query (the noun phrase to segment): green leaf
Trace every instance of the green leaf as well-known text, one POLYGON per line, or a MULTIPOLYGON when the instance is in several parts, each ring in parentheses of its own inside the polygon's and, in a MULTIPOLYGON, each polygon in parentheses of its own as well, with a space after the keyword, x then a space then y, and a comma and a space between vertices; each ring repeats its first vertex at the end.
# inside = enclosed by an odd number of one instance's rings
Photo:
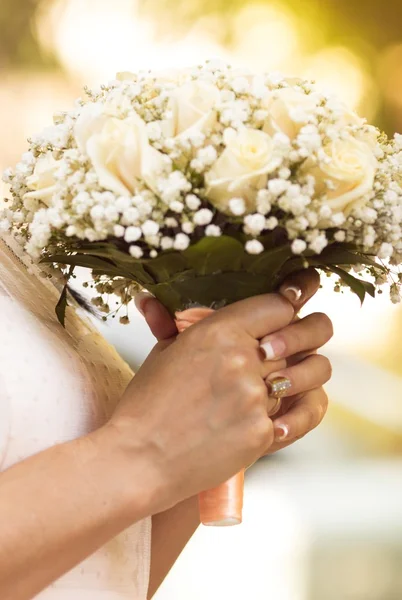
POLYGON ((246 267, 247 271, 257 275, 263 275, 267 277, 274 278, 283 266, 292 256, 291 246, 287 245, 278 247, 272 250, 266 250, 258 256, 245 255, 244 260, 244 266, 246 267))
POLYGON ((315 255, 311 257, 306 257, 311 266, 329 265, 342 265, 346 266, 359 264, 372 266, 379 270, 386 270, 383 266, 377 263, 372 257, 356 251, 349 250, 341 245, 336 245, 334 244, 329 246, 319 255, 315 255))
POLYGON ((60 297, 55 309, 55 312, 59 321, 63 328, 65 327, 65 318, 67 306, 67 301, 68 285, 69 281, 73 274, 74 270, 74 266, 71 266, 67 275, 66 283, 63 289, 60 297))
POLYGON ((173 279, 181 273, 188 271, 188 262, 183 254, 178 252, 166 252, 161 254, 156 258, 142 261, 143 266, 152 277, 154 283, 165 283, 173 279))
POLYGON ((244 246, 237 240, 228 236, 221 236, 219 237, 206 237, 190 247, 182 253, 191 268, 195 270, 200 275, 204 275, 228 271, 236 271, 241 270, 244 253, 244 246))
POLYGON ((329 266, 328 270, 338 275, 343 282, 358 296, 362 305, 364 301, 367 293, 373 297, 375 297, 375 286, 369 282, 362 280, 358 279, 342 269, 334 266, 329 266))
POLYGON ((64 329, 65 325, 65 317, 67 306, 67 298, 68 284, 67 282, 63 289, 59 300, 56 306, 55 311, 56 314, 59 322, 63 327, 64 329))
POLYGON ((53 255, 42 259, 42 262, 77 266, 90 269, 98 274, 103 274, 112 277, 123 277, 137 282, 142 285, 153 284, 155 283, 154 279, 145 271, 141 263, 132 258, 130 262, 119 263, 108 258, 103 258, 86 254, 65 254, 53 255))
POLYGON ((182 310, 194 305, 199 305, 218 308, 253 296, 272 292, 275 288, 272 282, 269 278, 259 276, 244 272, 232 272, 213 274, 197 277, 178 277, 167 284, 159 284, 148 288, 168 309, 172 315, 178 310, 182 310))
POLYGON ((75 254, 67 255, 57 254, 59 255, 53 255, 42 259, 41 262, 46 263, 55 263, 67 265, 71 265, 83 267, 92 269, 95 268, 115 268, 115 265, 109 261, 99 258, 95 256, 75 254))

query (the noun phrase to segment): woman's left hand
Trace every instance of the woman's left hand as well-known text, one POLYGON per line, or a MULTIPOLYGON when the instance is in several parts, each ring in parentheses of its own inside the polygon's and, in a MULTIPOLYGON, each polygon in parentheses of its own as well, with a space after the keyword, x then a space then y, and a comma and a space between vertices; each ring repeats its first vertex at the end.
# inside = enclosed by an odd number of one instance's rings
MULTIPOLYGON (((328 404, 327 396, 322 387, 331 378, 331 364, 326 357, 319 355, 316 351, 329 341, 333 334, 331 320, 324 314, 316 313, 299 320, 296 314, 315 293, 319 286, 319 275, 310 269, 289 278, 279 290, 292 304, 295 310, 295 320, 291 325, 261 340, 261 347, 266 359, 266 380, 269 389, 272 381, 279 377, 288 379, 292 385, 281 401, 273 399, 270 416, 273 421, 275 430, 275 441, 269 449, 268 454, 275 452, 293 443, 303 437, 320 424, 326 413, 328 404)), ((136 306, 144 316, 152 332, 159 341, 170 342, 177 334, 176 325, 166 309, 152 295, 140 293, 136 299, 136 306)))

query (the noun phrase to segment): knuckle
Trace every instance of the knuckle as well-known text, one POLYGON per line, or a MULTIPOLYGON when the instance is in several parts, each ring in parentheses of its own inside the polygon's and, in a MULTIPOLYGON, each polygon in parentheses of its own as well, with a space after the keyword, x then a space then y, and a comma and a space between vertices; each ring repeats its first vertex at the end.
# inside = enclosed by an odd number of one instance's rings
POLYGON ((321 361, 322 365, 321 369, 324 381, 324 383, 326 383, 331 379, 332 375, 332 371, 333 371, 331 362, 330 361, 327 357, 320 355, 318 355, 321 361))
POLYGON ((278 293, 274 295, 277 310, 281 312, 286 320, 290 323, 293 319, 295 314, 295 310, 293 306, 290 301, 286 299, 283 295, 278 293))
POLYGON ((264 415, 253 425, 250 438, 251 450, 258 452, 263 452, 272 444, 274 435, 272 422, 264 415))
POLYGON ((331 319, 324 313, 315 313, 314 317, 319 328, 324 338, 328 341, 332 338, 334 333, 333 326, 331 319))
POLYGON ((327 412, 329 403, 328 397, 324 390, 321 390, 321 394, 320 401, 318 405, 319 416, 318 425, 322 422, 327 412))
POLYGON ((316 428, 320 422, 320 412, 319 407, 315 406, 306 405, 304 410, 305 412, 305 416, 306 428, 304 434, 308 433, 310 431, 316 428))
POLYGON ((214 344, 218 344, 223 339, 227 339, 228 332, 228 328, 226 322, 218 319, 214 319, 209 322, 205 322, 204 326, 206 331, 202 333, 207 337, 208 341, 214 344))
POLYGON ((310 430, 315 429, 323 420, 326 413, 326 409, 325 400, 321 401, 311 408, 310 423, 310 430))
POLYGON ((266 386, 263 381, 257 382, 248 383, 245 390, 245 401, 248 406, 252 407, 262 405, 266 405, 267 395, 267 390, 266 386))
POLYGON ((226 371, 242 371, 246 370, 251 364, 251 359, 250 355, 246 350, 234 348, 225 352, 223 359, 226 371))

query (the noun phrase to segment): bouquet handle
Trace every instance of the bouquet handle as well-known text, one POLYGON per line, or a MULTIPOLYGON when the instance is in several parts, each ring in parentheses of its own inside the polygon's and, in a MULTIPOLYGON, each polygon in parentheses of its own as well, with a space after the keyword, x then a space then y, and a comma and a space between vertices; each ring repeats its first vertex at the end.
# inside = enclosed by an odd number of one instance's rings
MULTIPOLYGON (((199 493, 199 502, 200 520, 203 525, 210 526, 231 526, 240 524, 242 521, 243 499, 244 493, 244 469, 226 482, 210 490, 199 493)), ((212 309, 202 308, 193 308, 176 314, 176 323, 179 333, 181 333, 191 326, 214 312, 212 309)))

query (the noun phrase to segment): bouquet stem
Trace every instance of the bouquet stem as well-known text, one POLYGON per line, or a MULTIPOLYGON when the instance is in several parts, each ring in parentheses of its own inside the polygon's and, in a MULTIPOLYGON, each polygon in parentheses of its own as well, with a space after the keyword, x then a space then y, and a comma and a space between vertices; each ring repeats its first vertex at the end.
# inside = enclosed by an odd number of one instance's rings
POLYGON ((241 524, 242 520, 242 516, 244 489, 244 469, 230 479, 214 489, 208 490, 199 494, 199 501, 200 519, 202 524, 208 526, 231 526, 241 524))
MULTIPOLYGON (((199 493, 199 502, 200 520, 203 525, 210 526, 231 526, 240 524, 242 521, 242 516, 244 489, 244 476, 245 470, 243 470, 226 482, 213 489, 199 493)), ((189 327, 204 318, 211 315, 214 311, 207 308, 194 308, 176 314, 176 322, 179 333, 181 333, 189 327)))

